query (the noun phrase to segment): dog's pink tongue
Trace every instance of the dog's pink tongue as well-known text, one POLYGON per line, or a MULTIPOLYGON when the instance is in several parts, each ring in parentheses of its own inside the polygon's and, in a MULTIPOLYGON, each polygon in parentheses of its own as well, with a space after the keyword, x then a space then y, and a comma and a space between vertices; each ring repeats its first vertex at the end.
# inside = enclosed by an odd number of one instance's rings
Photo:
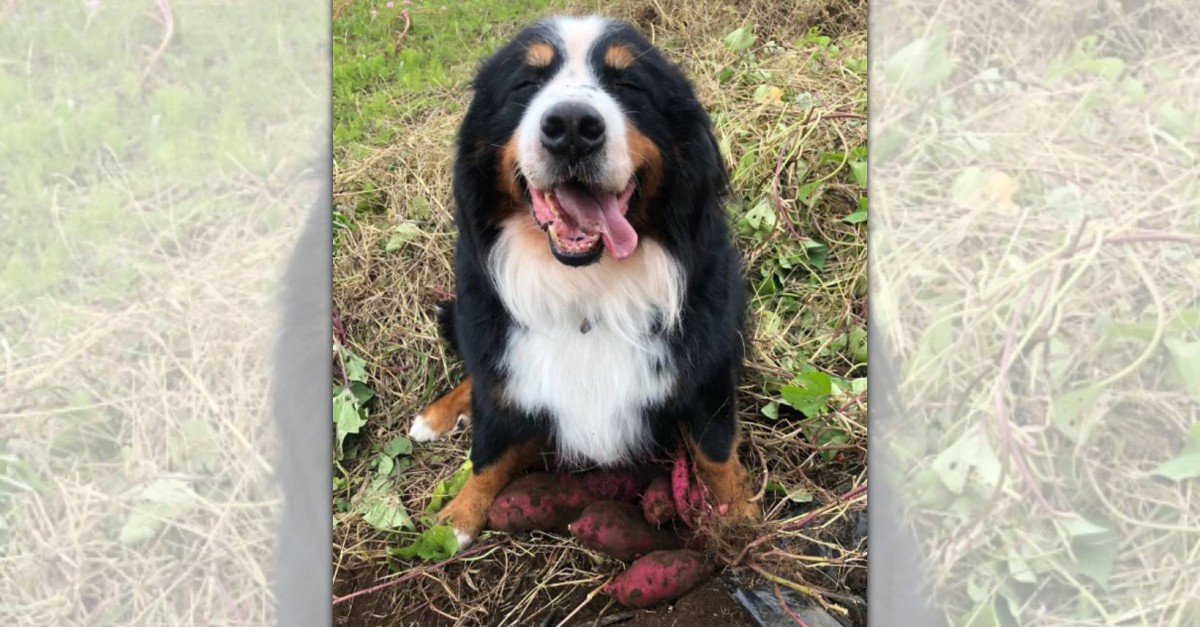
POLYGON ((561 206, 585 232, 601 234, 608 250, 618 259, 624 259, 633 253, 638 243, 638 235, 624 215, 628 209, 629 193, 624 193, 619 196, 605 193, 594 193, 573 185, 556 188, 555 194, 561 206))

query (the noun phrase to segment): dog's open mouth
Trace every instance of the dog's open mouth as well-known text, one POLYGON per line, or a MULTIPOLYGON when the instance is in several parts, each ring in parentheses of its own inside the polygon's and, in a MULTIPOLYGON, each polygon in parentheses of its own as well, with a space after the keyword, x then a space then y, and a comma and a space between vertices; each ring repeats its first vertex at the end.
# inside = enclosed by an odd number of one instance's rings
POLYGON ((560 261, 573 265, 583 265, 595 261, 606 248, 616 259, 623 259, 635 252, 639 236, 626 217, 634 190, 632 180, 620 194, 614 194, 585 186, 576 182, 567 182, 546 191, 529 186, 535 220, 548 235, 552 251, 560 261))

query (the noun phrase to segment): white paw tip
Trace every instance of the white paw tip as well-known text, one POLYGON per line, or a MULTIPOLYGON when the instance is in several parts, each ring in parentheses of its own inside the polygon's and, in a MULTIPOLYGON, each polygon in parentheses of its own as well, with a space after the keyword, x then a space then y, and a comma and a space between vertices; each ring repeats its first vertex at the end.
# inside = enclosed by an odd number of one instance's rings
POLYGON ((461 551, 467 548, 472 544, 474 537, 471 535, 461 531, 456 528, 455 527, 454 532, 458 545, 458 550, 461 551))
POLYGON ((414 419, 408 433, 410 439, 420 442, 428 442, 437 439, 438 435, 429 425, 422 414, 418 414, 414 419))

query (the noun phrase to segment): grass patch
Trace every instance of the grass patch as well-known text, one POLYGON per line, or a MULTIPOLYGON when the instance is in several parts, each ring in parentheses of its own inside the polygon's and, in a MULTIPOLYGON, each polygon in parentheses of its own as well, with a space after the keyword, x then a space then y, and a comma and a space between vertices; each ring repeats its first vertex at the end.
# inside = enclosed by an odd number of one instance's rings
MULTIPOLYGON (((729 576, 756 579, 759 571, 786 583, 812 589, 859 622, 864 617, 853 599, 865 591, 865 538, 853 531, 865 509, 866 397, 865 317, 866 313, 866 61, 865 4, 844 0, 781 5, 753 1, 732 5, 670 1, 605 4, 604 12, 633 21, 685 69, 709 109, 734 182, 728 206, 752 290, 753 353, 739 398, 748 447, 747 459, 769 513, 760 549, 751 556, 756 569, 734 568, 729 576)), ((348 432, 335 467, 334 594, 348 594, 386 580, 390 573, 445 554, 427 530, 429 503, 453 492, 451 477, 466 459, 467 437, 416 447, 398 443, 414 413, 458 382, 463 374, 437 337, 430 306, 453 290, 450 170, 455 129, 470 96, 467 86, 477 62, 531 20, 548 14, 596 11, 588 4, 482 2, 445 7, 418 3, 410 6, 406 34, 401 8, 351 1, 335 6, 335 334, 338 345, 334 385, 350 386, 360 359, 365 401, 339 391, 348 432), (369 513, 387 498, 386 512, 369 513), (375 489, 382 477, 392 492, 375 489)), ((458 624, 494 622, 527 624, 555 609, 569 609, 618 567, 555 535, 537 534, 512 542, 486 534, 477 543, 486 549, 393 588, 356 598, 334 608, 341 624, 374 615, 458 624)))
POLYGON ((313 187, 294 178, 310 161, 317 106, 300 96, 326 90, 321 80, 295 71, 325 65, 312 11, 281 3, 218 2, 201 3, 68 3, 6 2, 0 9, 0 94, 6 110, 0 121, 0 249, 0 335, 4 359, 0 445, 0 551, 6 564, 0 577, 0 618, 14 624, 267 623, 273 613, 263 564, 269 563, 275 498, 267 462, 271 437, 265 404, 271 303, 263 294, 275 285, 263 273, 275 267, 290 244, 297 210, 311 202, 313 187))
POLYGON ((933 26, 910 5, 883 16, 880 73, 877 179, 889 193, 874 214, 885 223, 874 258, 877 312, 900 364, 907 415, 897 418, 906 432, 884 436, 903 463, 913 521, 929 563, 935 603, 952 625, 1077 624, 1187 624, 1196 620, 1200 567, 1197 545, 1197 428, 1200 330, 1196 270, 1200 265, 1200 167, 1196 158, 1200 129, 1182 104, 1200 97, 1195 4, 1166 2, 1103 18, 1076 7, 993 5, 985 12, 967 3, 938 4, 939 23, 933 26))

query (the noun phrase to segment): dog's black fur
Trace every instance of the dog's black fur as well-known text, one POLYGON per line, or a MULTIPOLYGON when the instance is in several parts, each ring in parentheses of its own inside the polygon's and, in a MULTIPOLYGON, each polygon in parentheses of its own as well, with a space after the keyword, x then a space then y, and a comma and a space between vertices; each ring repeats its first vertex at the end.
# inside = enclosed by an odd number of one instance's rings
MULTIPOLYGON (((684 270, 686 290, 681 323, 669 336, 669 345, 680 381, 664 407, 647 409, 645 419, 651 422, 659 451, 671 451, 680 423, 688 428, 706 457, 719 462, 727 459, 736 440, 735 393, 744 352, 745 292, 738 255, 732 243, 723 203, 728 177, 708 116, 683 74, 631 26, 611 28, 592 53, 601 57, 609 44, 623 43, 633 51, 638 63, 622 74, 606 70, 601 79, 605 89, 616 96, 631 123, 657 146, 662 156, 661 183, 653 197, 644 198, 637 191, 630 203, 629 219, 642 238, 656 239, 684 270)), ((476 471, 486 466, 516 444, 539 437, 551 440, 552 423, 543 416, 528 416, 498 402, 506 383, 502 365, 509 330, 514 324, 490 280, 486 264, 503 218, 529 206, 506 207, 498 159, 500 148, 510 140, 539 83, 556 70, 556 64, 539 71, 523 63, 525 51, 538 35, 537 26, 528 28, 483 64, 474 83, 475 94, 460 130, 454 176, 458 237, 455 260, 457 303, 442 316, 449 341, 464 360, 467 373, 473 377, 471 458, 476 471)), ((593 68, 604 64, 596 58, 593 68)))

